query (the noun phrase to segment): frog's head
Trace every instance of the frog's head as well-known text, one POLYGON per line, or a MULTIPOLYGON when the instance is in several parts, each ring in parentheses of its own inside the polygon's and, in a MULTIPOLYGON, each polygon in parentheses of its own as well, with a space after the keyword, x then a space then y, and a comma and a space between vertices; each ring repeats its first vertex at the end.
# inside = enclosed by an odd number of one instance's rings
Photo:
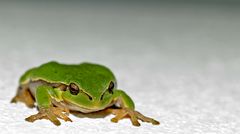
POLYGON ((62 96, 64 100, 72 104, 79 106, 79 107, 91 109, 103 107, 109 104, 113 95, 113 91, 115 90, 117 85, 116 80, 113 73, 107 68, 103 66, 94 64, 86 63, 85 63, 78 67, 79 71, 74 74, 74 78, 71 79, 69 83, 68 89, 64 92, 62 96))

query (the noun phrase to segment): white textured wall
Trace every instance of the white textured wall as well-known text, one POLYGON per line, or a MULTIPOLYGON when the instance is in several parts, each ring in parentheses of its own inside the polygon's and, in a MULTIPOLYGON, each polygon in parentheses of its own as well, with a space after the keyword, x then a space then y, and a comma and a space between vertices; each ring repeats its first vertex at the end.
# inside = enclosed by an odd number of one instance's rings
POLYGON ((42 2, 0 2, 0 134, 15 133, 21 134, 32 133, 38 134, 43 133, 105 133, 158 133, 171 134, 202 133, 235 134, 240 131, 240 69, 240 61, 239 46, 240 28, 239 5, 224 3, 219 4, 195 3, 188 4, 160 3, 101 3, 65 2, 42 2), (36 109, 30 109, 21 104, 9 104, 10 99, 15 95, 20 75, 30 67, 37 66, 50 60, 55 60, 66 63, 78 63, 84 61, 96 62, 108 66, 115 72, 119 87, 124 90, 134 99, 137 109, 146 115, 156 118, 161 122, 161 126, 153 126, 144 122, 140 127, 133 127, 129 120, 123 120, 116 124, 110 122, 111 116, 98 119, 78 118, 71 115, 73 122, 69 123, 62 122, 61 126, 57 127, 45 120, 37 121, 33 123, 24 122, 24 118, 37 112, 36 109))

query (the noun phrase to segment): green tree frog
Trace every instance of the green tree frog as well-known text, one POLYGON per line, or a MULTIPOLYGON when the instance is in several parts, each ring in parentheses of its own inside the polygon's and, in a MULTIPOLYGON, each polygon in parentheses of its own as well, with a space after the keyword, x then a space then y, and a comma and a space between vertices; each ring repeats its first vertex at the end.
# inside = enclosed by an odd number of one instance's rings
POLYGON ((139 120, 157 125, 159 124, 159 122, 151 118, 145 116, 135 110, 134 102, 132 100, 125 92, 117 88, 117 83, 114 74, 106 67, 102 65, 90 63, 72 64, 61 64, 55 61, 51 61, 40 66, 30 69, 24 73, 21 77, 19 82, 20 84, 16 95, 11 102, 17 102, 19 101, 24 103, 31 108, 37 106, 39 111, 38 113, 30 116, 25 119, 26 121, 33 122, 36 120, 45 119, 49 120, 57 126, 61 124, 58 119, 62 119, 65 121, 73 121, 67 116, 72 112, 90 113, 98 111, 103 111, 116 116, 110 120, 115 123, 124 118, 129 118, 134 126, 140 126, 139 120))

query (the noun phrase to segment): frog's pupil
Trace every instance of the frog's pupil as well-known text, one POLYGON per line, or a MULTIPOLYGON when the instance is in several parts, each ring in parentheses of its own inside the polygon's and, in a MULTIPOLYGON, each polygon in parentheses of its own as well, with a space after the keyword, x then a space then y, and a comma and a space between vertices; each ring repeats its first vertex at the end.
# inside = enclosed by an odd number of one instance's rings
POLYGON ((72 94, 73 95, 77 95, 79 92, 79 88, 76 86, 78 85, 76 85, 72 83, 71 83, 69 87, 71 95, 72 94))

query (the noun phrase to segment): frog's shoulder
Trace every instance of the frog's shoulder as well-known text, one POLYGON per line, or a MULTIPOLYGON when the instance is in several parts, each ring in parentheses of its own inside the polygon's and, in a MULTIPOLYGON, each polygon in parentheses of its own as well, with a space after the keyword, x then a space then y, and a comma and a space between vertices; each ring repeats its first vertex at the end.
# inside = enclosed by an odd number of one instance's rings
MULTIPOLYGON (((90 70, 94 68, 98 68, 96 67, 101 65, 99 65, 87 62, 85 62, 78 64, 62 64, 55 61, 51 61, 46 63, 45 63, 37 67, 32 68, 26 71, 21 77, 19 83, 22 85, 27 84, 31 81, 44 80, 44 81, 53 82, 66 82, 65 85, 70 80, 72 76, 71 75, 72 71, 74 71, 83 72, 87 70, 90 70)), ((75 73, 77 72, 73 72, 75 73)), ((73 74, 75 75, 77 74, 73 74)))
POLYGON ((37 77, 39 73, 43 73, 45 71, 50 69, 51 68, 56 68, 59 64, 59 63, 55 61, 52 61, 48 62, 39 66, 40 67, 35 67, 28 70, 21 76, 20 81, 19 81, 21 85, 29 83, 29 82, 32 78, 36 78, 37 77))

